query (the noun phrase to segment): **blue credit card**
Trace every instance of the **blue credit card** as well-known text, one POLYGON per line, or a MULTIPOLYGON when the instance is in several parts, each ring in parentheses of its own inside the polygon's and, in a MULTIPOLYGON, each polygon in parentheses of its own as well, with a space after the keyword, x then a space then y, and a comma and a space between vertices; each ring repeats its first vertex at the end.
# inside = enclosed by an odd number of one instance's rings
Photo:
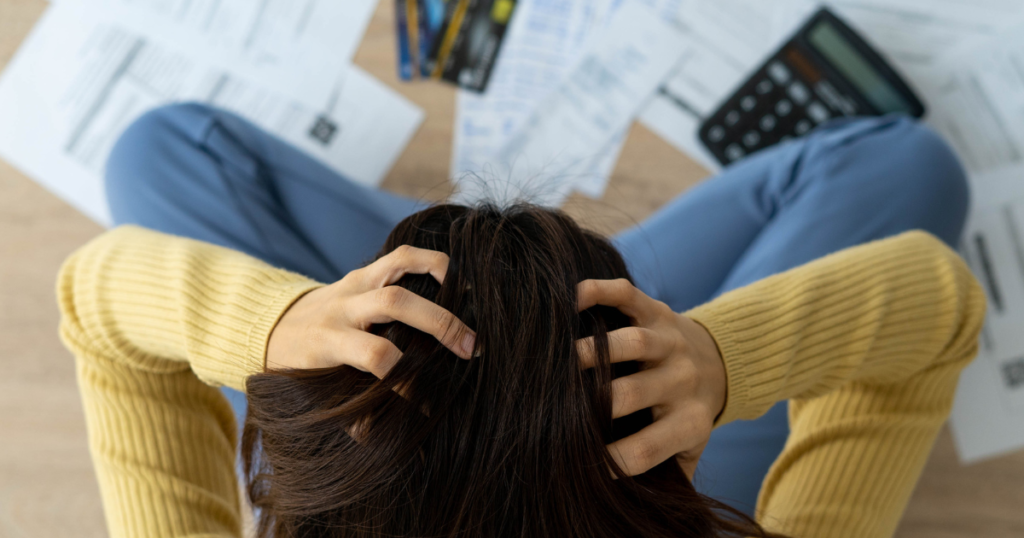
POLYGON ((417 0, 419 6, 420 38, 419 43, 420 75, 428 79, 431 75, 431 69, 429 63, 425 60, 430 56, 434 43, 441 31, 444 24, 447 0, 417 0))
POLYGON ((399 78, 406 81, 412 80, 415 70, 413 52, 410 40, 408 12, 409 3, 416 4, 417 0, 396 0, 395 10, 396 26, 398 71, 399 78))

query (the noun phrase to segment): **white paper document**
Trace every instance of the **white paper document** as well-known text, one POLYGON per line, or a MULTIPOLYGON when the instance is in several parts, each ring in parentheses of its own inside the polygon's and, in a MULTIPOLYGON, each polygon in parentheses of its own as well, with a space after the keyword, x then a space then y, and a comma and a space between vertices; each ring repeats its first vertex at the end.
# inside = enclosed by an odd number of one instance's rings
POLYGON ((988 296, 988 313, 978 356, 962 374, 951 419, 951 425, 956 445, 962 461, 969 463, 1024 448, 1024 316, 1024 167, 1019 165, 991 172, 975 178, 974 202, 963 239, 961 250, 988 296))
POLYGON ((931 105, 929 122, 946 136, 968 168, 973 173, 996 169, 1024 160, 1024 34, 1024 21, 1018 18, 1019 22, 981 40, 974 40, 943 58, 941 70, 935 71, 933 83, 927 86, 926 94, 931 105))
POLYGON ((544 99, 556 90, 586 51, 590 38, 606 24, 612 0, 573 0, 551 1, 524 0, 519 2, 485 95, 463 90, 458 95, 453 145, 452 174, 457 179, 466 172, 486 176, 498 153, 544 99))
POLYGON ((125 26, 139 31, 153 39, 176 44, 184 51, 200 54, 212 63, 232 66, 233 72, 248 79, 262 81, 264 86, 292 97, 308 106, 319 106, 329 97, 337 76, 348 66, 379 0, 60 0, 60 3, 77 4, 102 11, 125 26))
POLYGON ((315 109, 218 65, 121 24, 107 14, 73 1, 53 5, 44 15, 0 78, 0 156, 102 224, 110 224, 102 180, 106 158, 118 137, 131 122, 150 109, 173 102, 200 101, 233 111, 303 150, 347 178, 371 186, 379 184, 423 120, 422 111, 356 67, 349 68, 338 76, 327 101, 315 109))
MULTIPOLYGON (((499 167, 495 166, 498 154, 545 99, 559 88, 591 45, 591 40, 602 32, 617 9, 624 4, 622 0, 520 0, 486 93, 460 91, 457 102, 452 161, 452 174, 457 182, 461 180, 500 182, 499 167)), ((629 130, 625 128, 594 168, 594 180, 583 186, 591 197, 599 197, 610 178, 629 130)), ((642 3, 666 20, 673 20, 683 0, 627 0, 627 3, 642 3)))
POLYGON ((501 200, 526 197, 545 205, 559 206, 574 188, 587 189, 591 182, 604 184, 604 171, 597 168, 656 88, 675 66, 686 48, 686 41, 676 28, 666 23, 650 7, 631 1, 617 9, 609 24, 595 41, 595 45, 580 61, 555 93, 546 98, 501 151, 497 159, 498 181, 489 185, 471 181, 460 182, 460 195, 470 199, 487 198, 501 200))
POLYGON ((641 113, 640 121, 675 147, 686 153, 709 170, 717 171, 721 166, 699 140, 698 133, 701 124, 715 109, 774 48, 779 40, 779 34, 774 25, 776 8, 773 2, 751 2, 747 0, 685 0, 678 8, 676 18, 685 29, 690 46, 675 75, 659 88, 658 94, 641 113))

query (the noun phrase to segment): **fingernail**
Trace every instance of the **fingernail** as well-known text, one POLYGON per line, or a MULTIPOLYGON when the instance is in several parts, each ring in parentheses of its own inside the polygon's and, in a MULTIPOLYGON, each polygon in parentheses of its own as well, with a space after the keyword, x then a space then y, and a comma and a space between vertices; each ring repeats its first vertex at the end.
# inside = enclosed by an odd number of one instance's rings
POLYGON ((475 343, 475 335, 471 334, 468 334, 463 337, 462 346, 463 350, 466 356, 472 356, 474 351, 475 343))

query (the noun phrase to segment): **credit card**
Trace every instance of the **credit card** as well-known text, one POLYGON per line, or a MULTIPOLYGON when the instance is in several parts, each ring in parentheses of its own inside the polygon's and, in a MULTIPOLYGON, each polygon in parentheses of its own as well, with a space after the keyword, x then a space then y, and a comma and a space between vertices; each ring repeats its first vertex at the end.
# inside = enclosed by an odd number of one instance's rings
POLYGON ((454 83, 463 88, 478 92, 485 91, 499 53, 507 29, 515 10, 516 0, 449 0, 446 12, 446 18, 439 37, 435 41, 431 56, 428 60, 432 77, 454 83))
POLYGON ((409 30, 408 11, 407 6, 410 1, 415 5, 416 0, 396 0, 395 10, 396 20, 396 38, 398 66, 398 74, 400 79, 408 81, 413 79, 414 68, 411 44, 409 38, 409 30))
POLYGON ((419 43, 420 73, 422 77, 427 78, 431 77, 432 67, 429 60, 436 39, 441 35, 441 31, 445 21, 447 0, 418 0, 419 9, 420 35, 419 43))

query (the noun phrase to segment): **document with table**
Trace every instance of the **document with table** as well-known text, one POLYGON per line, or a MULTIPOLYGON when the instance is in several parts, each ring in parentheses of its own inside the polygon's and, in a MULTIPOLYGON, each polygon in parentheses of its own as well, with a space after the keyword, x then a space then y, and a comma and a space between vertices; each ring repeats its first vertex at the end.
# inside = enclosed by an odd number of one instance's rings
MULTIPOLYGON (((128 124, 150 109, 173 102, 198 101, 231 110, 302 149, 342 175, 365 185, 378 185, 422 122, 423 111, 355 66, 336 62, 329 76, 303 78, 301 68, 288 72, 283 65, 302 50, 288 50, 274 62, 256 49, 249 65, 239 58, 248 54, 225 42, 222 50, 202 41, 189 40, 192 34, 175 35, 174 24, 159 26, 125 14, 115 0, 63 0, 49 9, 0 78, 0 155, 100 223, 111 223, 103 192, 103 166, 113 145, 128 124), (286 77, 321 87, 315 91, 284 93, 274 79, 286 77)), ((231 3, 180 2, 184 22, 206 14, 215 25, 231 3)), ((250 45, 257 46, 256 39, 274 40, 275 31, 263 36, 252 34, 250 45)), ((167 9, 171 2, 148 2, 138 6, 167 9)), ((276 47, 270 41, 258 46, 276 47)))

